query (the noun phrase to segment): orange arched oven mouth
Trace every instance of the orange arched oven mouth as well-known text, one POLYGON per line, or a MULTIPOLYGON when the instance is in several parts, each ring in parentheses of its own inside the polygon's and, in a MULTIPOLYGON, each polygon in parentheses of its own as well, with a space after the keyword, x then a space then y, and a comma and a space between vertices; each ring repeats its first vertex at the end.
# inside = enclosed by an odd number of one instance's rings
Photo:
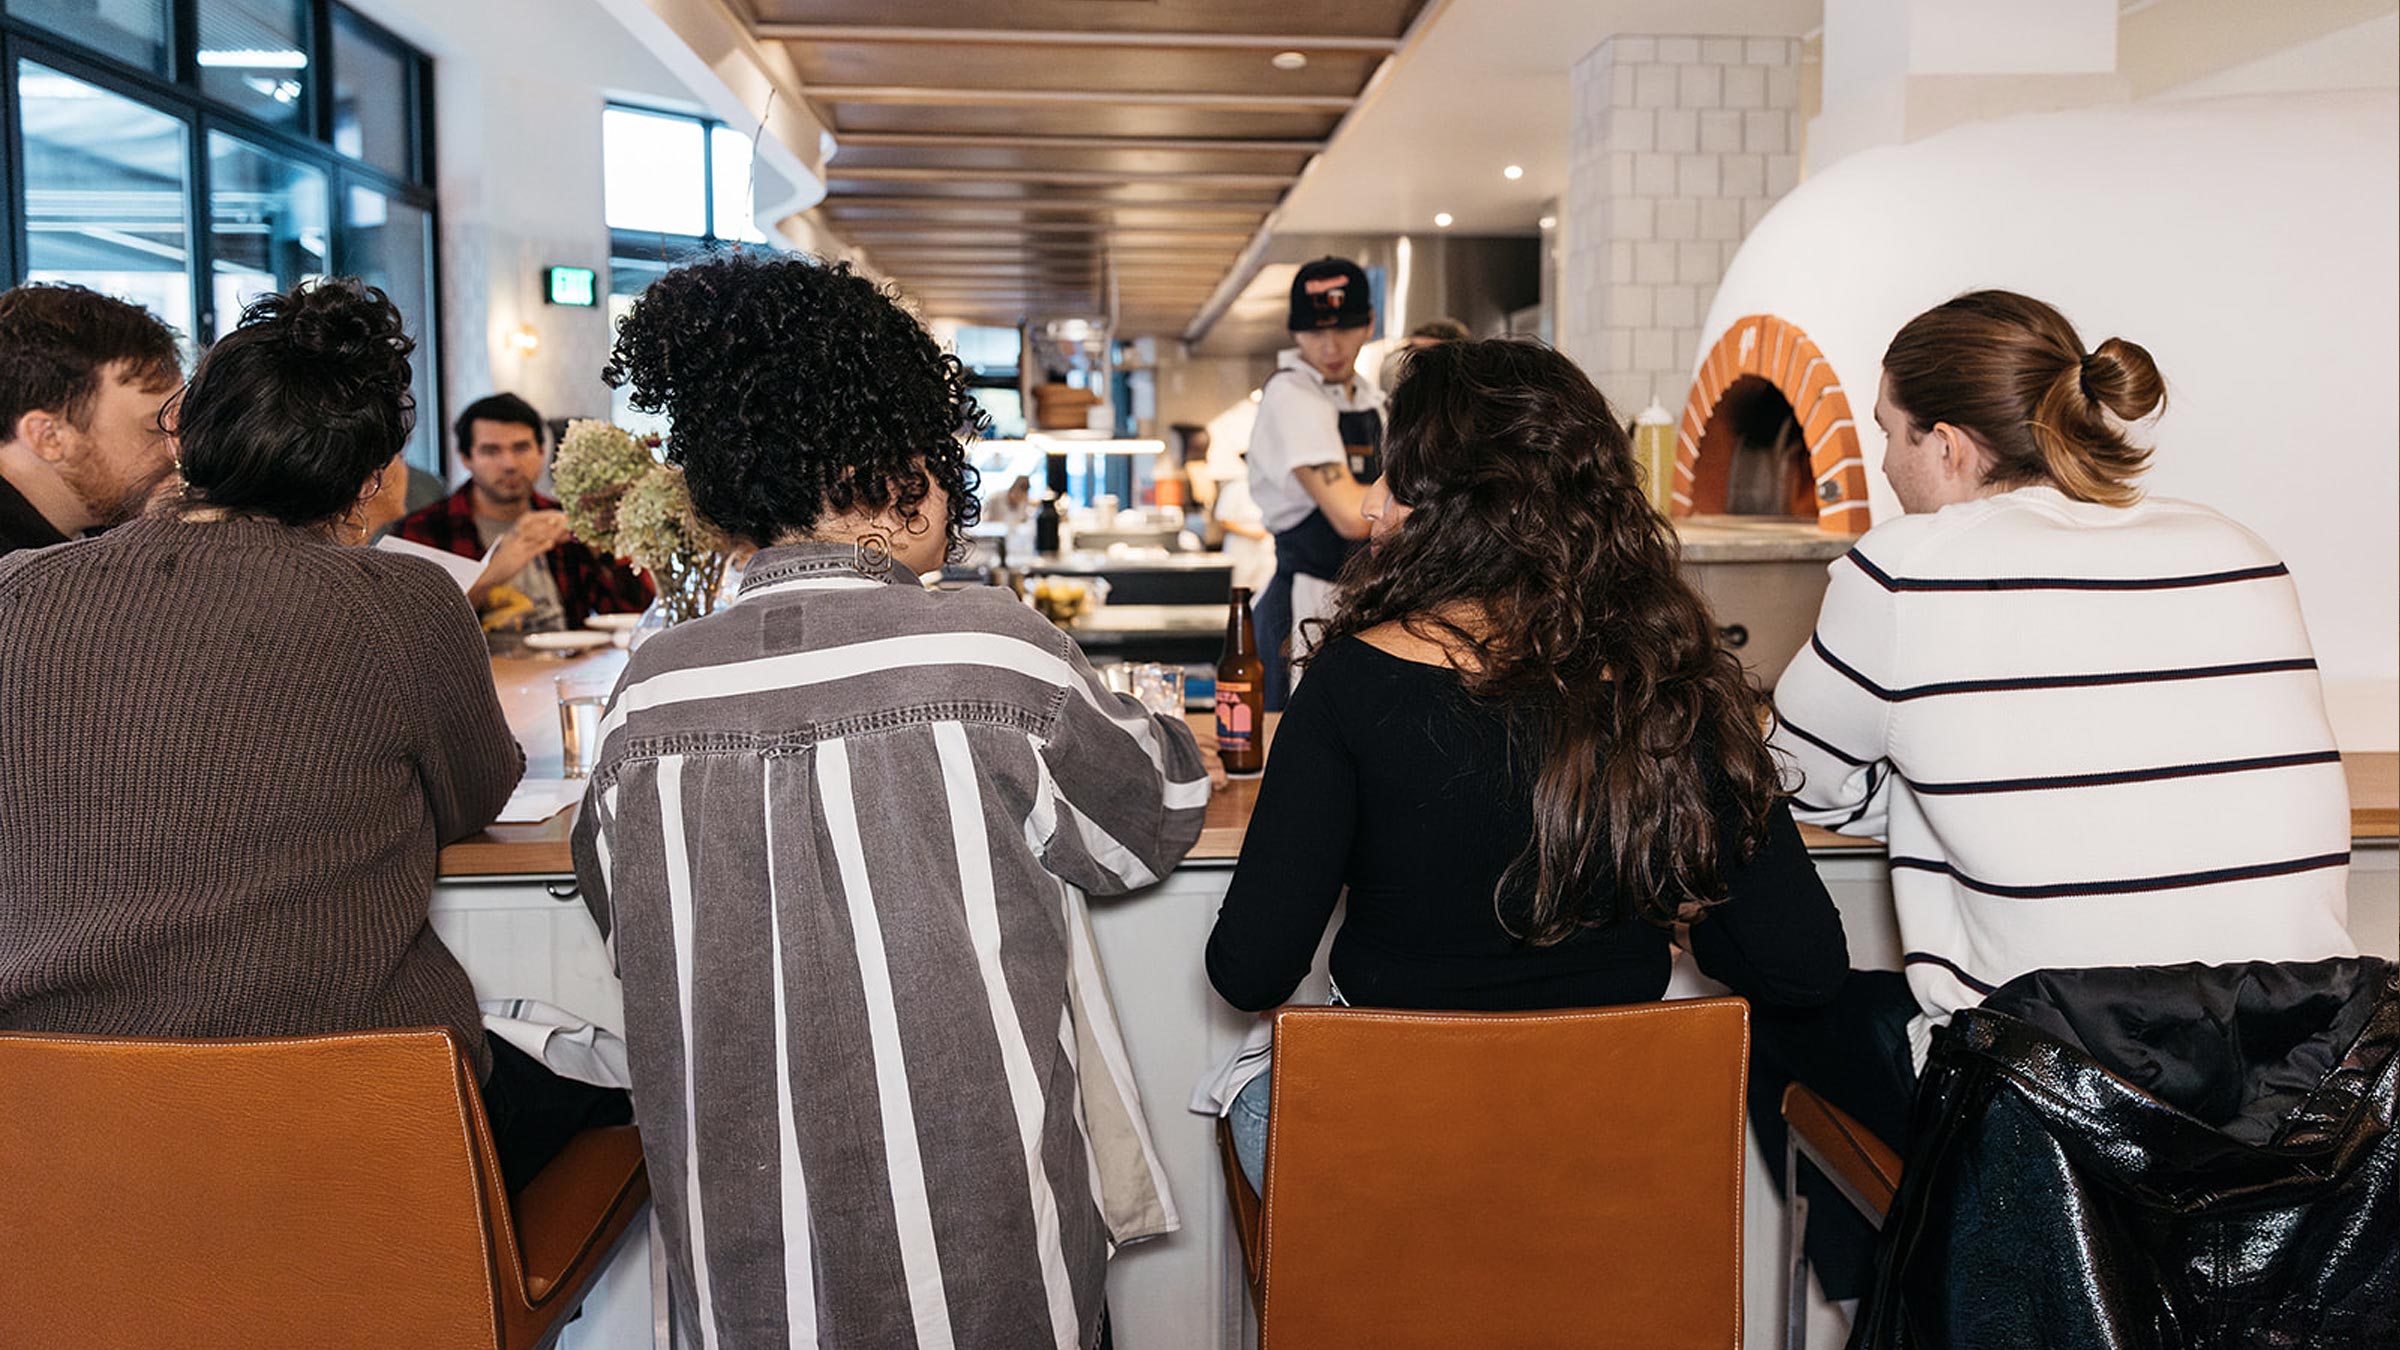
MULTIPOLYGON (((1684 410, 1679 429, 1673 515, 1693 515, 1695 491, 1701 480, 1701 458, 1711 418, 1729 389, 1746 376, 1756 376, 1773 384, 1788 399, 1808 453, 1818 525, 1835 533, 1863 534, 1870 525, 1866 478, 1850 401, 1822 352, 1798 326, 1771 315, 1748 315, 1734 322, 1718 340, 1702 364, 1684 410)), ((1722 497, 1722 473, 1710 475, 1718 484, 1716 495, 1722 497)))

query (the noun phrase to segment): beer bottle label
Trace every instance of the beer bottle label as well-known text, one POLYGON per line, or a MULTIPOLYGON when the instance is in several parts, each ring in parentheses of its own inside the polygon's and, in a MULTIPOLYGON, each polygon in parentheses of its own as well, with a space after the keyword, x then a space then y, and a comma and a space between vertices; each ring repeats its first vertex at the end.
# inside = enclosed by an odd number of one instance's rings
POLYGON ((1243 752, 1249 749, 1256 729, 1253 724, 1253 711, 1243 696, 1253 688, 1249 683, 1234 683, 1219 681, 1216 686, 1216 719, 1220 752, 1243 752))

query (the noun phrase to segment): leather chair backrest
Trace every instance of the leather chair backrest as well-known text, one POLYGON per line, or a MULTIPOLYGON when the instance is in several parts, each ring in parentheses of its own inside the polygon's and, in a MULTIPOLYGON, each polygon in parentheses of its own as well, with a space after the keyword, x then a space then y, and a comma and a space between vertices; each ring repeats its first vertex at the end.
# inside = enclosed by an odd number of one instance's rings
POLYGON ((190 1041, 0 1034, 0 1329, 0 1338, 49 1345, 488 1347, 496 1344, 494 1278, 514 1232, 496 1233, 488 1214, 507 1215, 470 1073, 444 1031, 414 1030, 252 1040, 190 1041))
POLYGON ((1514 1014, 1423 1013, 1331 1008, 1278 1013, 1262 1241, 1261 1350, 1324 1346, 1737 1348, 1741 1338, 1741 1253, 1747 1006, 1730 998, 1600 1009, 1514 1014))

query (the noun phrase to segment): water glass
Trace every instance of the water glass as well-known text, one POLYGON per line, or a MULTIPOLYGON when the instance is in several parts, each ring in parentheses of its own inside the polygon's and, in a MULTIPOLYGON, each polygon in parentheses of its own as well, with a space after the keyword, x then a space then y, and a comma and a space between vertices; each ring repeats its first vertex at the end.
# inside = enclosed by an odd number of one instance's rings
POLYGON ((1181 718, 1185 711, 1185 670, 1179 665, 1147 662, 1133 665, 1130 672, 1131 691, 1147 710, 1156 715, 1181 718))
POLYGON ((554 680, 560 721, 563 777, 572 778, 588 777, 596 766, 600 748, 600 728, 615 681, 614 671, 605 673, 581 672, 560 675, 554 680))

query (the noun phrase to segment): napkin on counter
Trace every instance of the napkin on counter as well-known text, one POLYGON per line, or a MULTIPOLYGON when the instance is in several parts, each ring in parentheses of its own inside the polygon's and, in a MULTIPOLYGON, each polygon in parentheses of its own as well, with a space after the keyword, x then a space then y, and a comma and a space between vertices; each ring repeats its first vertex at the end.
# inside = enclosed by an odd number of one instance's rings
POLYGON ((506 1040, 564 1078, 610 1088, 631 1088, 625 1040, 616 1032, 584 1021, 572 1013, 537 999, 481 1000, 478 1007, 488 1032, 506 1040))
POLYGON ((497 824, 537 823, 545 821, 581 799, 587 779, 529 777, 521 780, 499 816, 497 824))

